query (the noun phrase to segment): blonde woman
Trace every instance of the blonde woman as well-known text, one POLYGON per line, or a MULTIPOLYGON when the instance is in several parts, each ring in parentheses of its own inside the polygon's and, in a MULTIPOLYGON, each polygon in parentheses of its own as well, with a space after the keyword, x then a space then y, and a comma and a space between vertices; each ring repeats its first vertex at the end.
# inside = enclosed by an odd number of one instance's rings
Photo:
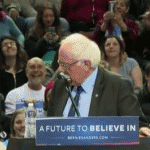
POLYGON ((12 120, 10 128, 11 132, 11 137, 20 138, 24 138, 25 128, 25 109, 18 109, 20 110, 16 110, 13 114, 12 120))

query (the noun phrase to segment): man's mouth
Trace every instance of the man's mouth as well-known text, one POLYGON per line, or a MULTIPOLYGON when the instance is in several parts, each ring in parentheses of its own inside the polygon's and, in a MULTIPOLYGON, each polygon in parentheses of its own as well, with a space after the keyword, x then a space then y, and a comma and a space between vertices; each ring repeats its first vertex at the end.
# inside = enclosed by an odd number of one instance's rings
POLYGON ((33 75, 31 76, 33 77, 41 77, 41 74, 35 74, 33 75))
POLYGON ((15 50, 11 49, 7 49, 7 52, 13 52, 15 50))
POLYGON ((121 13, 121 10, 117 10, 118 13, 121 13))
POLYGON ((25 132, 25 128, 22 128, 18 130, 21 134, 24 134, 25 132))

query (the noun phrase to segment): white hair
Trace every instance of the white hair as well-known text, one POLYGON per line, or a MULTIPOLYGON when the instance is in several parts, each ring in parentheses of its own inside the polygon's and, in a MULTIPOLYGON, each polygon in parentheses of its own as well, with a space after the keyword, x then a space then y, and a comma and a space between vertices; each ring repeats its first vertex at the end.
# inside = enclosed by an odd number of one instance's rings
POLYGON ((62 39, 61 46, 62 46, 66 44, 70 44, 72 48, 66 50, 70 53, 73 54, 74 57, 78 60, 90 60, 91 62, 91 67, 95 67, 94 68, 100 63, 101 57, 101 53, 99 48, 97 44, 93 41, 89 39, 83 35, 78 33, 74 33, 76 34, 72 34, 63 40, 62 39))

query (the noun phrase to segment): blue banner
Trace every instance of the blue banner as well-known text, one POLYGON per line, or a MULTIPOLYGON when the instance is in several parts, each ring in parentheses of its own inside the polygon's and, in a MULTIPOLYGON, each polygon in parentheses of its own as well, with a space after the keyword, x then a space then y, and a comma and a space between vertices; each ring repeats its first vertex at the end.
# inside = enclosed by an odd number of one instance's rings
POLYGON ((120 144, 118 145, 133 144, 139 144, 139 138, 138 134, 139 126, 139 117, 131 116, 117 116, 113 117, 103 116, 102 117, 98 117, 76 118, 61 118, 63 117, 57 118, 44 118, 40 119, 40 118, 36 120, 36 144, 37 146, 46 145, 115 145, 120 144))

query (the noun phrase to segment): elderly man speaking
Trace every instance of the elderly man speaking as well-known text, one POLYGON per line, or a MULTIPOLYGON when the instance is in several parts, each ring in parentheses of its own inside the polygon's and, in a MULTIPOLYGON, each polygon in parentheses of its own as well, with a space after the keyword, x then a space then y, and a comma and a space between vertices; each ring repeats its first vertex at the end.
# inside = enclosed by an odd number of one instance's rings
MULTIPOLYGON (((76 104, 78 108, 81 117, 96 116, 139 116, 140 124, 140 128, 139 132, 140 136, 150 136, 150 129, 148 129, 148 125, 144 115, 140 107, 139 103, 137 99, 133 93, 133 88, 129 81, 122 77, 108 71, 99 66, 100 61, 101 59, 101 55, 99 47, 95 43, 84 36, 80 34, 76 33, 69 36, 61 42, 61 46, 60 46, 58 59, 59 65, 59 70, 70 77, 71 81, 72 90, 71 91, 72 97, 76 97, 78 93, 78 100, 79 100, 76 104)), ((48 104, 48 108, 47 115, 49 116, 64 117, 77 116, 76 112, 73 112, 72 103, 70 98, 66 89, 66 81, 58 79, 55 83, 51 93, 50 100, 48 104)))

